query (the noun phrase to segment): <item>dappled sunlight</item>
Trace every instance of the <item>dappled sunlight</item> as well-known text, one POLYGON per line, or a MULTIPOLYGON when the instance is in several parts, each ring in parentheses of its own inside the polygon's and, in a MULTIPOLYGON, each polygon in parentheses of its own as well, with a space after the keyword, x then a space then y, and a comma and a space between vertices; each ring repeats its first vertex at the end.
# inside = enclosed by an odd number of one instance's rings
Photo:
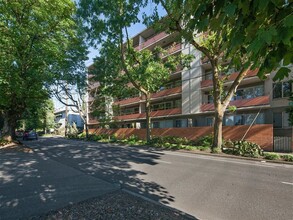
POLYGON ((13 181, 13 175, 11 175, 7 172, 3 171, 0 170, 0 183, 3 184, 13 181))
POLYGON ((37 148, 41 149, 41 155, 45 157, 49 157, 61 163, 72 167, 92 176, 99 178, 118 185, 123 188, 129 189, 143 195, 150 197, 154 200, 167 204, 174 202, 175 198, 169 194, 167 190, 162 186, 154 181, 146 181, 144 178, 148 173, 140 171, 135 169, 134 165, 149 166, 156 166, 163 153, 148 151, 149 152, 143 151, 139 148, 120 146, 114 144, 100 143, 81 141, 74 141, 61 138, 45 138, 41 140, 45 146, 39 144, 37 148))
MULTIPOLYGON (((63 167, 60 164, 50 160, 48 156, 41 152, 35 153, 29 153, 19 152, 15 153, 11 150, 1 150, 0 155, 0 212, 1 213, 0 218, 18 219, 19 213, 21 213, 22 218, 27 218, 32 215, 38 213, 40 214, 65 205, 83 200, 93 196, 95 192, 100 192, 101 190, 95 179, 84 176, 81 177, 81 173, 72 169, 67 167, 63 167)), ((106 192, 111 188, 106 185, 106 192)))

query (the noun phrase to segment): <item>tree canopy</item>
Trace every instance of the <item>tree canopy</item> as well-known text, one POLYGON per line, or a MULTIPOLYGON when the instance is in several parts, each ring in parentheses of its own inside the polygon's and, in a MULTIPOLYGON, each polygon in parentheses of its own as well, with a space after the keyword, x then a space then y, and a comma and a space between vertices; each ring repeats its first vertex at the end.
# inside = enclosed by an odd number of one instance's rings
MULTIPOLYGON (((51 84, 61 77, 60 71, 55 71, 63 68, 68 61, 72 61, 73 54, 78 50, 79 41, 77 37, 78 33, 78 27, 74 16, 76 8, 74 3, 70 0, 53 0, 49 1, 37 0, 4 0, 0 2, 0 103, 0 110, 6 120, 4 128, 4 133, 13 136, 13 132, 17 120, 21 118, 25 109, 37 102, 42 102, 48 98, 50 94, 51 84)), ((70 62, 70 69, 68 66, 67 71, 73 70, 76 66, 78 62, 70 62)))

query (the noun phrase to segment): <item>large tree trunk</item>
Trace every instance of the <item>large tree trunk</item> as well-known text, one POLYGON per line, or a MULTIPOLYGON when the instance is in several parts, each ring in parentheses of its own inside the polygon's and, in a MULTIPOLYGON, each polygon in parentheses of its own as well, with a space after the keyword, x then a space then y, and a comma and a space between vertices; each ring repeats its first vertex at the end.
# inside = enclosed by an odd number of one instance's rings
POLYGON ((10 118, 8 114, 4 114, 4 124, 2 134, 2 138, 5 140, 9 141, 16 140, 15 127, 16 129, 16 122, 17 120, 15 118, 11 117, 10 118))
POLYGON ((216 109, 215 114, 214 131, 213 142, 211 150, 213 153, 217 153, 221 152, 222 142, 222 133, 223 121, 224 113, 223 108, 220 104, 216 109))
POLYGON ((150 94, 146 94, 146 139, 148 143, 151 141, 151 118, 150 113, 151 115, 150 99, 150 94))

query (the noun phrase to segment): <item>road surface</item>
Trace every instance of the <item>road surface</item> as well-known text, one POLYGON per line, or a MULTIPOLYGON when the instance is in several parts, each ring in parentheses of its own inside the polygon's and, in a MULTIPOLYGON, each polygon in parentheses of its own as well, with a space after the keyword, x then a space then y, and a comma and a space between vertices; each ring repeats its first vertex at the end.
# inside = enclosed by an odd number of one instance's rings
POLYGON ((37 141, 27 141, 26 144, 34 149, 35 153, 42 157, 49 158, 59 164, 83 174, 82 178, 98 178, 110 183, 114 183, 125 189, 136 193, 153 200, 175 208, 201 219, 280 219, 291 219, 293 215, 293 165, 266 163, 236 159, 222 158, 170 151, 150 150, 143 148, 123 146, 90 142, 68 140, 60 138, 42 138, 37 141))

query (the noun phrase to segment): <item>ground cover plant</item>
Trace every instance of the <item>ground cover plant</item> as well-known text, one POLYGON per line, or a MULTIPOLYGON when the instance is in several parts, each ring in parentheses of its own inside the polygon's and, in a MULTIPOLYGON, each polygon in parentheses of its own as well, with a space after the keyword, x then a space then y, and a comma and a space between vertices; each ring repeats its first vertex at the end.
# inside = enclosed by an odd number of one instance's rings
MULTIPOLYGON (((162 149, 175 150, 201 151, 206 152, 210 152, 213 140, 213 135, 207 135, 199 138, 195 140, 189 140, 186 138, 171 136, 152 136, 151 141, 147 143, 147 141, 141 139, 135 135, 131 135, 128 137, 123 136, 119 136, 116 134, 108 135, 110 134, 91 134, 88 140, 91 141, 125 144, 131 146, 148 146, 162 149)), ((225 154, 239 156, 255 158, 261 158, 269 160, 281 160, 286 161, 293 162, 293 154, 287 154, 281 155, 274 153, 265 153, 259 145, 255 143, 247 141, 239 141, 223 140, 222 152, 225 154)), ((82 133, 69 138, 86 140, 86 133, 82 133)))

